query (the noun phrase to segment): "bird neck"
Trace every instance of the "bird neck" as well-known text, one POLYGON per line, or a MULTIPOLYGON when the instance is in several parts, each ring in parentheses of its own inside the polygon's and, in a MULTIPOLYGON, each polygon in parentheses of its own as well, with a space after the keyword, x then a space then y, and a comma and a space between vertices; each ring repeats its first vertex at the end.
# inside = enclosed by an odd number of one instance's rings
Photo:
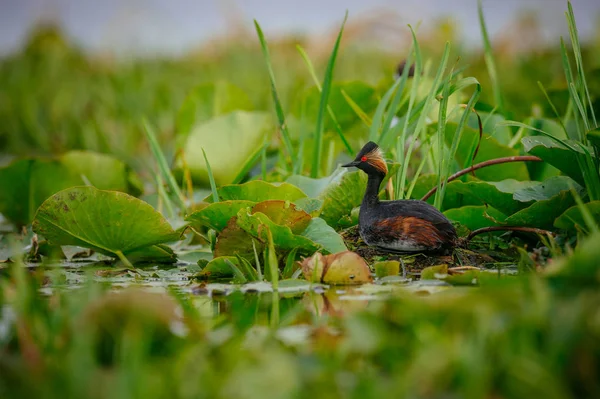
POLYGON ((384 174, 369 174, 368 177, 367 187, 365 193, 362 203, 362 206, 370 207, 379 204, 379 199, 378 195, 380 186, 382 181, 385 176, 384 174))

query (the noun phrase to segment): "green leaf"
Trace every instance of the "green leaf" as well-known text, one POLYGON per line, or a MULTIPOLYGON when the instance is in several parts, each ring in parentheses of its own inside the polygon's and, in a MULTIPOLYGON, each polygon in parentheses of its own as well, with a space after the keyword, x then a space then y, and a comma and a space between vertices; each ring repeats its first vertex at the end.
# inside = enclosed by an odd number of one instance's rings
MULTIPOLYGON (((287 183, 274 184, 259 180, 255 180, 242 184, 227 185, 220 187, 217 191, 221 201, 236 200, 243 200, 247 201, 260 202, 268 200, 281 200, 293 202, 301 198, 305 198, 306 194, 297 187, 287 183)), ((207 202, 213 202, 210 195, 203 200, 207 202)))
MULTIPOLYGON (((254 249, 253 244, 253 236, 251 235, 240 227, 237 222, 237 216, 228 221, 226 226, 217 237, 217 241, 214 250, 214 255, 217 257, 238 255, 251 262, 255 263, 254 249)), ((258 251, 262 251, 264 247, 260 241, 255 242, 257 252, 258 251)))
MULTIPOLYGON (((253 157, 256 148, 261 147, 266 135, 271 128, 271 122, 268 114, 260 112, 235 111, 227 114, 221 115, 195 126, 190 133, 184 145, 184 157, 190 170, 193 179, 198 182, 208 184, 209 180, 206 163, 202 154, 202 148, 206 151, 207 158, 211 166, 215 181, 219 185, 228 184, 234 181, 249 159, 253 157)), ((177 167, 183 167, 180 160, 177 167)))
POLYGON ((362 284, 372 282, 371 272, 368 266, 362 257, 355 253, 350 251, 346 251, 337 254, 329 255, 326 260, 327 264, 323 273, 322 282, 326 284, 339 285, 347 285, 362 284))
POLYGON ((141 248, 178 240, 179 236, 163 216, 146 203, 125 193, 99 190, 93 187, 74 187, 60 192, 47 199, 38 209, 33 224, 33 230, 47 239, 53 245, 75 245, 92 249, 105 254, 115 256, 120 252, 126 255, 141 248))
POLYGON ((321 216, 330 226, 337 227, 338 222, 344 215, 350 215, 353 208, 360 205, 366 189, 367 176, 364 172, 358 171, 346 173, 339 182, 334 182, 322 193, 320 197, 323 201, 323 206, 321 212, 321 216))
MULTIPOLYGON (((376 90, 366 83, 359 81, 351 81, 349 82, 336 82, 332 84, 329 100, 329 104, 336 119, 342 129, 347 130, 361 121, 344 97, 342 90, 365 112, 369 114, 376 108, 378 103, 376 90)), ((295 115, 301 116, 301 108, 304 103, 305 106, 305 115, 314 116, 318 114, 320 99, 320 92, 315 85, 306 91, 299 99, 296 105, 295 115)), ((333 131, 337 128, 331 118, 326 118, 324 127, 326 131, 333 131)))
POLYGON ((128 260, 133 263, 143 262, 162 263, 173 263, 177 261, 177 256, 172 249, 168 246, 164 244, 158 244, 148 247, 143 247, 136 250, 131 251, 126 254, 128 260))
POLYGON ((525 152, 539 157, 579 183, 583 185, 585 182, 577 158, 577 153, 584 155, 584 153, 574 141, 570 140, 563 140, 571 145, 572 149, 566 148, 561 144, 550 138, 545 136, 536 136, 522 138, 522 142, 525 152))
POLYGON ((483 227, 496 226, 500 224, 506 219, 506 215, 492 207, 480 206, 464 206, 464 207, 452 209, 445 211, 444 214, 450 220, 458 222, 471 230, 479 229, 483 227))
POLYGON ((254 205, 252 209, 252 213, 256 213, 259 212, 264 214, 276 224, 289 227, 294 234, 298 234, 306 229, 311 222, 311 216, 306 212, 297 208, 295 205, 287 201, 279 200, 267 200, 254 205))
POLYGON ((312 241, 318 244, 326 251, 330 253, 335 253, 342 252, 347 250, 343 239, 338 233, 321 218, 312 218, 308 226, 300 235, 308 238, 312 241))
POLYGON ((536 182, 528 181, 519 181, 512 179, 508 179, 497 182, 489 182, 478 180, 474 180, 466 182, 454 181, 448 184, 448 190, 461 194, 467 197, 471 200, 478 199, 482 205, 490 205, 506 215, 511 215, 526 207, 531 200, 524 197, 520 198, 515 198, 514 193, 537 184, 536 182))
POLYGON ((252 201, 238 200, 228 200, 210 204, 200 210, 194 212, 186 217, 185 220, 191 223, 192 227, 198 229, 202 226, 206 226, 219 232, 223 230, 231 218, 236 216, 240 209, 249 208, 255 205, 256 203, 252 201))
POLYGON ((234 271, 231 266, 230 263, 235 265, 239 268, 239 261, 237 257, 233 256, 220 256, 222 257, 217 257, 210 261, 205 267, 205 268, 194 276, 199 279, 206 280, 210 279, 229 278, 234 276, 234 271))
POLYGON ((244 230, 264 243, 267 242, 267 228, 271 231, 273 237, 274 245, 279 248, 285 250, 291 250, 296 247, 300 248, 305 252, 314 252, 319 249, 319 245, 305 237, 293 234, 292 230, 286 226, 281 226, 277 224, 270 219, 266 215, 259 212, 252 214, 242 209, 238 214, 237 219, 237 224, 244 230))
POLYGON ((347 169, 343 168, 338 168, 329 176, 316 179, 301 175, 293 175, 287 178, 286 182, 296 186, 302 190, 309 198, 317 198, 332 184, 339 182, 346 173, 348 173, 347 169))
POLYGON ((83 151, 71 151, 56 159, 26 159, 18 160, 0 169, 0 211, 5 217, 18 225, 25 225, 31 222, 38 207, 50 196, 69 187, 85 185, 87 181, 98 188, 121 191, 139 193, 139 191, 131 186, 130 181, 131 172, 124 163, 111 156, 83 151))
POLYGON ((189 134, 194 126, 199 123, 207 121, 219 115, 228 113, 237 110, 241 110, 250 111, 253 106, 247 94, 240 88, 230 83, 222 81, 201 84, 190 91, 186 97, 177 114, 176 121, 176 133, 180 135, 185 135, 189 134))
MULTIPOLYGON (((484 134, 480 142, 479 131, 465 126, 456 152, 455 157, 461 167, 465 167, 488 160, 503 157, 518 156, 520 151, 500 144, 494 137, 484 134), (474 151, 479 141, 479 149, 473 162, 470 156, 474 151)), ((530 179, 525 163, 521 162, 508 163, 490 166, 476 171, 475 174, 479 179, 489 181, 499 181, 507 179, 513 179, 522 181, 530 179)), ((456 123, 447 122, 445 140, 447 145, 451 144, 457 127, 456 123)))
POLYGON ((584 189, 580 186, 568 176, 556 176, 551 178, 550 178, 543 182, 536 182, 533 184, 514 191, 513 198, 518 201, 525 202, 546 200, 551 198, 563 191, 567 191, 571 188, 573 188, 580 192, 584 189))
POLYGON ((400 265, 399 261, 382 261, 372 264, 375 271, 376 277, 380 278, 388 276, 398 276, 400 269, 400 265))
POLYGON ((506 220, 507 224, 515 226, 525 226, 546 229, 552 229, 555 219, 559 216, 566 210, 576 204, 571 192, 567 190, 559 193, 548 199, 534 202, 528 207, 510 216, 506 220))
MULTIPOLYGON (((588 227, 583 215, 579 206, 576 205, 568 209, 555 220, 554 226, 561 229, 571 231, 575 231, 578 229, 586 231, 588 227)), ((600 201, 592 201, 584 205, 589 211, 597 225, 600 225, 600 201)))
POLYGON ((424 268, 421 272, 421 280, 429 280, 438 279, 437 275, 442 276, 446 276, 448 272, 448 265, 446 264, 442 264, 440 265, 431 266, 424 268))

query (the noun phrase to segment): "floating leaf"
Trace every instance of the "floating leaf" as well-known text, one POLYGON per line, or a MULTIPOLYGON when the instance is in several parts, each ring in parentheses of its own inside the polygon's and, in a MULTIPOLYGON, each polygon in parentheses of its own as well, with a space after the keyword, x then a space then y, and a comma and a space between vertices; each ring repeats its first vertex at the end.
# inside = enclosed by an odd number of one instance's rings
POLYGON ((333 253, 343 252, 347 250, 343 239, 338 233, 321 218, 312 218, 307 228, 299 234, 308 238, 322 247, 326 252, 333 253))
POLYGON ((304 260, 301 265, 304 277, 309 281, 314 282, 322 282, 326 284, 339 285, 361 284, 371 282, 372 278, 370 270, 364 259, 354 252, 348 251, 325 256, 317 252, 311 257, 304 260))
POLYGON ((172 263, 177 261, 177 256, 172 249, 168 246, 164 244, 159 244, 148 247, 143 247, 136 250, 131 251, 126 254, 128 260, 133 263, 142 262, 165 263, 172 263))
MULTIPOLYGON (((221 201, 234 200, 243 200, 247 201, 260 202, 268 200, 281 200, 293 202, 301 198, 305 198, 306 194, 292 184, 286 183, 274 184, 259 180, 255 180, 242 184, 224 185, 217 190, 221 201)), ((212 202, 212 197, 208 196, 203 200, 207 202, 212 202)))
POLYGON ((485 227, 499 225, 506 219, 506 215, 492 207, 480 206, 465 206, 463 207, 444 211, 444 215, 449 219, 467 227, 468 229, 473 230, 485 227))
POLYGON ((442 265, 437 265, 424 268, 421 272, 421 280, 429 280, 438 279, 448 274, 448 264, 440 264, 442 265))
POLYGON ((234 276, 234 271, 230 264, 233 264, 239 268, 239 261, 237 257, 233 256, 223 256, 221 257, 217 257, 210 261, 202 271, 196 274, 194 277, 205 280, 208 279, 229 278, 234 276))
MULTIPOLYGON (((493 137, 486 134, 480 140, 479 131, 465 126, 456 154, 456 159, 462 167, 466 167, 484 161, 502 157, 519 156, 519 151, 501 144, 493 137), (471 158, 479 141, 479 148, 473 161, 471 158)), ((507 179, 514 179, 522 181, 530 179, 526 164, 522 162, 515 162, 490 166, 476 171, 475 174, 479 179, 491 181, 499 181, 507 179)), ((457 127, 456 123, 447 123, 445 140, 448 145, 451 144, 457 127)))
MULTIPOLYGON (((227 256, 231 256, 238 255, 253 262, 254 262, 254 250, 252 242, 253 236, 244 230, 238 225, 236 217, 233 217, 227 224, 227 225, 218 236, 214 251, 214 257, 227 256)), ((257 246, 257 251, 262 252, 264 247, 259 240, 255 245, 257 246)))
POLYGON ((301 189, 308 197, 313 198, 319 197, 331 184, 338 183, 346 173, 348 173, 347 169, 343 168, 338 168, 329 176, 322 178, 312 178, 301 175, 293 175, 287 178, 286 182, 294 185, 301 189))
POLYGON ((489 205, 508 216, 526 207, 532 200, 525 197, 515 198, 514 193, 537 184, 536 182, 528 181, 519 181, 512 179, 508 179, 498 182, 475 180, 464 182, 456 180, 448 184, 447 191, 461 194, 472 202, 476 199, 480 201, 481 205, 489 205))
MULTIPOLYGON (((205 151, 217 185, 231 184, 248 162, 255 154, 256 149, 262 146, 265 136, 271 126, 271 119, 267 113, 257 112, 237 111, 221 115, 195 126, 190 133, 184 145, 184 157, 194 180, 208 185, 209 181, 207 168, 202 152, 203 148, 205 151)), ((181 160, 177 167, 182 168, 181 160)), ((250 200, 250 198, 238 198, 250 200)))
POLYGON ((307 227, 311 221, 311 216, 306 212, 297 208, 295 205, 287 201, 279 200, 266 200, 255 205, 252 209, 252 213, 260 212, 266 215, 274 222, 279 225, 286 226, 290 228, 294 234, 298 234, 307 228, 307 227))
POLYGON ((373 266, 375 273, 378 278, 382 278, 388 276, 397 276, 400 271, 400 263, 397 261, 379 261, 381 262, 376 262, 373 266))
POLYGON ((156 211, 148 204, 125 193, 99 190, 93 187, 74 187, 60 192, 47 199, 38 209, 33 224, 33 230, 44 237, 51 243, 57 245, 75 245, 92 249, 105 254, 115 256, 120 252, 126 255, 142 248, 176 240, 180 237, 161 214, 156 211))
POLYGON ((367 179, 367 175, 361 171, 345 173, 341 180, 330 185, 322 194, 320 198, 323 199, 323 206, 321 212, 321 217, 331 226, 336 227, 340 218, 351 213, 352 209, 361 204, 366 187, 367 179))
POLYGON ((563 191, 549 199, 535 202, 528 207, 510 216, 505 220, 507 224, 517 226, 526 226, 547 229, 551 229, 556 218, 560 216, 565 210, 575 205, 575 201, 570 191, 563 191))
POLYGON ((328 256, 327 263, 322 280, 323 284, 342 285, 362 284, 371 282, 372 278, 370 270, 364 259, 354 252, 348 251, 328 256))
POLYGON ((314 252, 319 249, 319 245, 307 238, 299 235, 294 235, 290 228, 286 226, 281 226, 275 223, 264 214, 259 212, 252 214, 242 209, 238 214, 237 219, 237 223, 240 227, 251 235, 257 238, 263 242, 267 242, 267 237, 266 230, 269 229, 272 233, 275 246, 284 250, 291 250, 297 247, 306 252, 314 252))
POLYGON ((316 252, 313 256, 307 258, 301 263, 301 267, 304 278, 310 282, 321 282, 324 268, 326 264, 326 258, 320 252, 316 252))
POLYGON ((567 148, 548 137, 544 136, 535 136, 533 137, 526 137, 522 139, 522 143, 526 152, 539 157, 561 171, 565 174, 581 184, 585 184, 577 158, 577 153, 584 156, 584 153, 573 140, 564 140, 575 147, 578 153, 567 148))
POLYGON ((236 216, 240 209, 247 208, 254 206, 256 203, 252 201, 238 200, 230 200, 226 201, 221 201, 217 203, 212 203, 205 207, 187 216, 185 220, 190 222, 192 226, 197 229, 202 226, 206 226, 219 232, 224 229, 231 218, 236 216))
POLYGON ((513 195, 515 200, 523 202, 540 201, 549 199, 563 191, 567 191, 573 188, 579 192, 582 192, 582 187, 577 184, 574 180, 567 176, 556 176, 550 178, 543 182, 533 182, 533 184, 515 191, 513 195))
POLYGON ((79 151, 73 151, 55 159, 28 159, 18 160, 0 169, 0 211, 5 217, 18 225, 25 225, 31 222, 38 207, 50 196, 69 187, 84 185, 88 182, 100 189, 107 189, 127 192, 140 193, 130 183, 131 173, 124 163, 108 155, 79 151))
MULTIPOLYGON (((577 228, 587 231, 589 228, 581 212, 580 206, 576 205, 567 210, 554 221, 554 226, 558 228, 571 231, 575 231, 577 228)), ((591 214, 597 225, 600 225, 600 201, 592 201, 584 205, 591 214)))

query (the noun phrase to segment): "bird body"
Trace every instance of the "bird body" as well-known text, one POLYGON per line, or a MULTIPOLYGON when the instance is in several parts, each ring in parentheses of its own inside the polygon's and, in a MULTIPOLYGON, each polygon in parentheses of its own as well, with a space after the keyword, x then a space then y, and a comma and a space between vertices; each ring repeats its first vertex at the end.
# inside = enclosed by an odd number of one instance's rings
POLYGON ((368 174, 368 181, 366 191, 360 207, 359 222, 359 232, 361 237, 367 245, 374 246, 387 251, 398 252, 411 252, 439 250, 454 247, 457 237, 455 228, 447 218, 437 209, 424 201, 416 200, 406 200, 380 201, 378 195, 380 186, 387 172, 387 166, 379 148, 374 142, 369 142, 361 150, 354 161, 342 166, 346 167, 355 166, 368 174))

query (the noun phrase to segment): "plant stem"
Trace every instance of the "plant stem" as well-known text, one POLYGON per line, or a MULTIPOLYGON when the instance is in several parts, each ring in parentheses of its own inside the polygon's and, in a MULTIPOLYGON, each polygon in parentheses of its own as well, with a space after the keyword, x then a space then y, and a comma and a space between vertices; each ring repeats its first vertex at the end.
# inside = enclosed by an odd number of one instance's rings
MULTIPOLYGON (((505 163, 525 161, 537 162, 541 162, 543 160, 536 156, 513 156, 511 157, 504 157, 490 160, 479 163, 472 166, 468 168, 462 170, 452 175, 447 179, 446 184, 464 175, 479 169, 489 166, 501 164, 505 163)), ((425 201, 431 197, 437 191, 438 187, 434 187, 421 198, 422 201, 425 201)))

